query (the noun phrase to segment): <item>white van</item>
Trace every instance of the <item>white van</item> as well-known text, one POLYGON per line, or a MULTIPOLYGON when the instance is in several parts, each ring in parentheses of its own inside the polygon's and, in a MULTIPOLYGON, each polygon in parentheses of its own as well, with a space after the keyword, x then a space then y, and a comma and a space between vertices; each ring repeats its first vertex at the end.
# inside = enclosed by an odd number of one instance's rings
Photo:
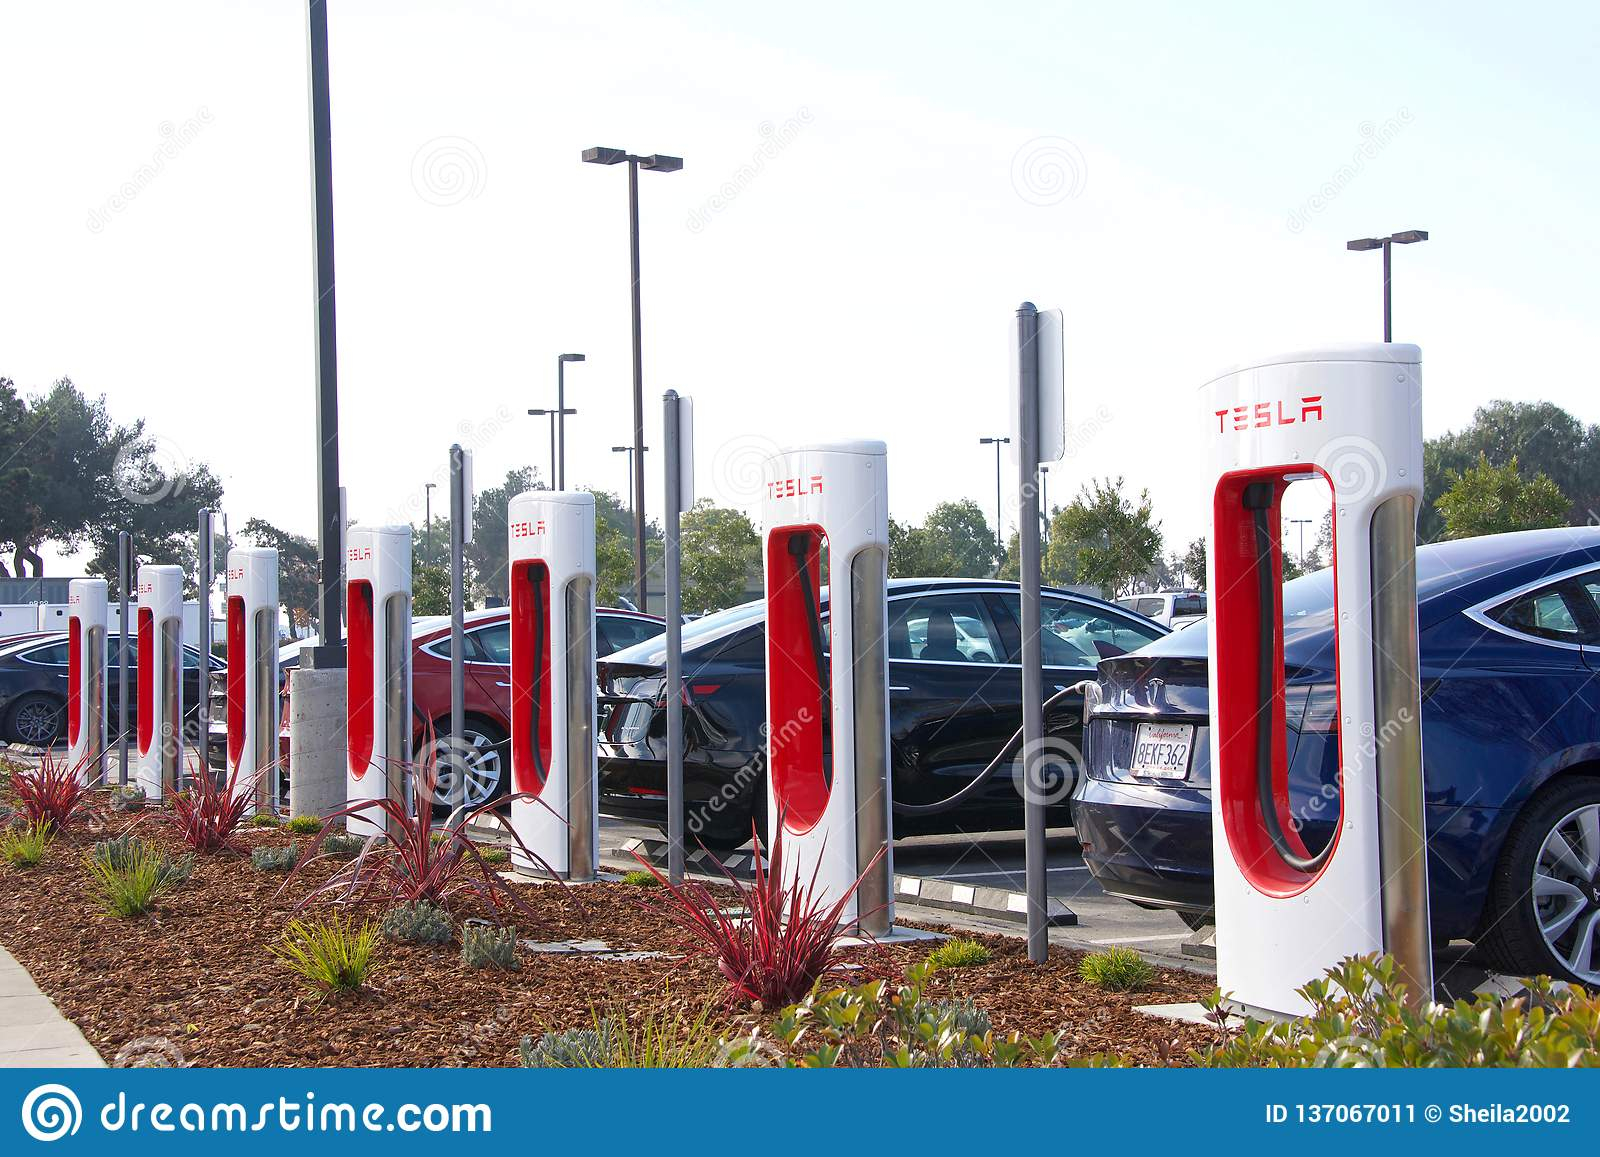
POLYGON ((1207 597, 1204 591, 1183 589, 1146 593, 1116 599, 1117 604, 1152 619, 1173 630, 1178 630, 1204 618, 1207 612, 1207 597))

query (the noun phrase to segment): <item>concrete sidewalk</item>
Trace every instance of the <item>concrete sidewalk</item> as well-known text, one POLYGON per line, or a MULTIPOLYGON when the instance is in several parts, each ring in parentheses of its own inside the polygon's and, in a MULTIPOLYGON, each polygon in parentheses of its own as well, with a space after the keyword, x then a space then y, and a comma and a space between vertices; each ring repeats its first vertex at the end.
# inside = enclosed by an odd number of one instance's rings
POLYGON ((10 953, 0 947, 0 1067, 106 1067, 104 1062, 73 1023, 66 1019, 10 953))

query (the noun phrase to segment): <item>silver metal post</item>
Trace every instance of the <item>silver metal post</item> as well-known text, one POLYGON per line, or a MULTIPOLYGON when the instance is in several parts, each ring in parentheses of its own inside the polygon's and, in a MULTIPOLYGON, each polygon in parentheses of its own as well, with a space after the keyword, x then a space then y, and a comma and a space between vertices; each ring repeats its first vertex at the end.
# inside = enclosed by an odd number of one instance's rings
MULTIPOLYGON (((450 479, 450 542, 451 558, 450 581, 450 750, 457 758, 464 749, 464 543, 466 521, 464 483, 464 456, 460 444, 452 444, 449 453, 450 479)), ((464 799, 465 783, 461 785, 464 799)))
POLYGON ((210 744, 209 736, 211 683, 210 674, 211 638, 210 597, 214 579, 212 543, 212 513, 209 508, 202 508, 198 515, 197 553, 198 647, 199 653, 197 720, 197 744, 201 775, 209 771, 210 744))
POLYGON ((120 757, 117 784, 124 787, 128 782, 129 736, 128 693, 127 663, 129 602, 128 596, 132 546, 130 535, 126 532, 118 532, 118 587, 120 604, 118 671, 119 751, 120 757))
POLYGON ((1043 689, 1040 595, 1041 567, 1038 497, 1039 383, 1038 313, 1034 304, 1024 302, 1017 312, 1019 382, 1017 424, 1019 471, 1019 541, 1021 624, 1021 659, 1027 939, 1031 962, 1045 963, 1048 950, 1045 782, 1043 775, 1043 689))
POLYGON ((668 877, 674 885, 683 881, 685 856, 684 744, 682 690, 681 616, 680 483, 679 395, 670 389, 664 394, 663 453, 665 483, 664 546, 664 606, 666 645, 668 877))

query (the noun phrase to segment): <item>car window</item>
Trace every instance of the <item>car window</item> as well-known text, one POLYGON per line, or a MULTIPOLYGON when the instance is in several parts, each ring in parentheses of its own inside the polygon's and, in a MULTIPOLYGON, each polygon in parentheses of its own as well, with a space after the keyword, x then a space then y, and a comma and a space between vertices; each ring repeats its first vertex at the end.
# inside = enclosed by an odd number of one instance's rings
POLYGON ((67 665, 69 661, 70 649, 68 642, 64 640, 24 651, 20 657, 30 663, 41 665, 67 665))
MULTIPOLYGON (((477 628, 467 633, 471 643, 464 653, 469 661, 506 665, 511 662, 509 621, 502 621, 477 628)), ((448 635, 444 641, 444 653, 447 658, 450 653, 448 635)))
POLYGON ((647 619, 637 619, 621 616, 605 616, 597 618, 597 627, 601 645, 598 653, 603 656, 636 644, 663 633, 664 626, 647 619))
POLYGON ((1201 615, 1206 614, 1206 601, 1204 596, 1183 596, 1174 599, 1172 612, 1174 616, 1201 615))
POLYGON ((935 594, 891 603, 889 630, 889 658, 968 663, 996 663, 1003 656, 996 633, 980 594, 935 594))
POLYGON ((1143 598, 1138 600, 1133 608, 1139 613, 1151 617, 1158 617, 1164 612, 1165 602, 1162 598, 1143 598))
POLYGON ((1537 638, 1576 644, 1583 641, 1579 626, 1560 584, 1528 593, 1490 611, 1488 616, 1511 630, 1537 638))
POLYGON ((1064 599, 1044 598, 1041 608, 1041 639, 1044 663, 1051 666, 1092 667, 1101 660, 1134 650, 1165 634, 1159 627, 1137 622, 1100 606, 1064 599))
MULTIPOLYGON (((464 655, 467 662, 484 661, 476 631, 467 631, 464 635, 464 655)), ((437 640, 426 645, 423 649, 432 655, 448 660, 452 654, 452 640, 448 631, 437 640)))

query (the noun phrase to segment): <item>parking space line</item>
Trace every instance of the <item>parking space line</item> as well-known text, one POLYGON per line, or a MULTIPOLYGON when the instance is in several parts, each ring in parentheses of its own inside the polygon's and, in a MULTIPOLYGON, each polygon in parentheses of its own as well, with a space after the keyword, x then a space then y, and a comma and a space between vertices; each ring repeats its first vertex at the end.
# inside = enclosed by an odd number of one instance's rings
POLYGON ((1186 931, 1182 933, 1154 935, 1142 935, 1090 940, 1086 942, 1096 946, 1110 946, 1187 939, 1196 934, 1190 931, 1186 931))

